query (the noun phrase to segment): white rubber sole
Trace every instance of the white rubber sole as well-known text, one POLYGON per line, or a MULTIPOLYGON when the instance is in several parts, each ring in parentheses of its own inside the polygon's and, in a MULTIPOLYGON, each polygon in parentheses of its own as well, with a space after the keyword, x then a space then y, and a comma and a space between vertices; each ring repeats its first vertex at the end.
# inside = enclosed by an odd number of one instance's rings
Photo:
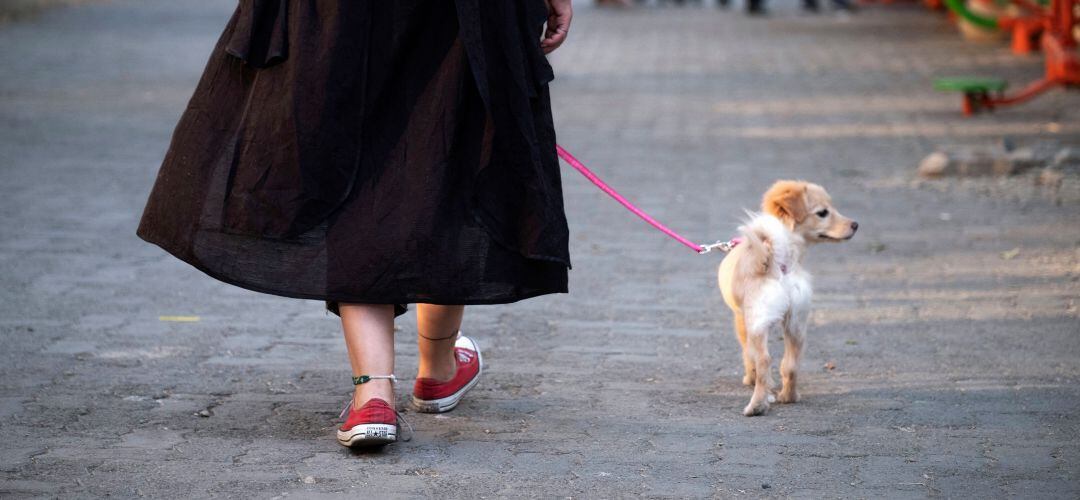
POLYGON ((358 424, 348 431, 337 430, 337 437, 338 441, 342 446, 351 447, 378 446, 392 443, 397 441, 398 428, 396 425, 384 424, 358 424))
POLYGON ((411 404, 416 411, 423 413, 445 413, 455 408, 467 392, 477 384, 483 371, 483 358, 478 344, 470 338, 468 339, 472 344, 473 350, 477 353, 478 369, 477 373, 470 382, 453 394, 444 398, 432 400, 424 400, 418 399, 414 394, 411 398, 411 404))

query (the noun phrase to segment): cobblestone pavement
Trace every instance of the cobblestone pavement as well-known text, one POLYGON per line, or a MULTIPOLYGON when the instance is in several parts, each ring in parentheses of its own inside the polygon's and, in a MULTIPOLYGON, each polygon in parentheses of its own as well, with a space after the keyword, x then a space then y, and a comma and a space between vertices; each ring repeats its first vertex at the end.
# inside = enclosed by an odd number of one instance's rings
MULTIPOLYGON (((939 143, 1076 140, 1080 134, 1080 95, 1057 92, 1026 105, 972 120, 958 117, 958 97, 933 93, 929 80, 938 74, 999 74, 1020 82, 1038 75, 1040 60, 962 42, 943 17, 915 6, 873 6, 852 17, 799 15, 794 5, 776 3, 773 17, 757 21, 709 6, 610 11, 581 4, 570 41, 552 58, 560 142, 660 219, 700 240, 727 237, 773 178, 800 177, 826 184, 842 211, 859 219, 862 229, 851 243, 814 249, 808 259, 817 287, 800 402, 752 419, 739 415, 750 391, 740 385, 738 346, 714 282, 718 256, 697 257, 634 219, 568 169, 564 179, 575 263, 570 294, 468 310, 466 329, 486 347, 487 376, 457 410, 442 417, 409 413, 416 437, 375 453, 352 453, 336 445, 332 429, 351 386, 339 324, 318 303, 265 296, 217 283, 133 236, 138 216, 176 120, 235 1, 117 0, 58 10, 0 28, 0 340, 0 496, 150 496, 449 497, 1077 497, 1080 493, 1078 298, 1080 271, 1078 207, 913 182, 913 166, 939 143), (198 322, 160 322, 160 315, 198 315, 198 322)), ((414 318, 400 321, 398 375, 415 373, 414 318)))

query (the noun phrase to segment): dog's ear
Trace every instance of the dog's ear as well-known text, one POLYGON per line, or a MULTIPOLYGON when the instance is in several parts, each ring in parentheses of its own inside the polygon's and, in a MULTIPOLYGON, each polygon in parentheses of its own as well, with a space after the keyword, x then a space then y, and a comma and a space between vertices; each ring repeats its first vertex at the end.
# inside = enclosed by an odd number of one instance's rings
POLYGON ((807 215, 806 201, 807 183, 800 181, 777 181, 764 195, 762 203, 763 211, 780 219, 791 227, 803 221, 807 215))

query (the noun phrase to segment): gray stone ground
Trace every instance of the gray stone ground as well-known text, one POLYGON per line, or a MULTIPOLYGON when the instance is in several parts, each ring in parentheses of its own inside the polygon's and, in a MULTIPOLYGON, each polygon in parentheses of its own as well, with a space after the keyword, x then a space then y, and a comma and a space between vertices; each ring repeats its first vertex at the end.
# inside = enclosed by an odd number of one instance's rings
MULTIPOLYGON (((1080 493, 1080 379, 1077 296, 1080 289, 1079 206, 913 180, 913 165, 941 142, 1076 141, 1080 132, 1080 95, 1057 92, 1025 106, 972 120, 957 116, 958 97, 933 93, 929 80, 938 74, 1000 74, 1019 81, 1038 75, 1039 59, 963 43, 941 16, 913 6, 871 7, 853 18, 801 16, 792 5, 776 3, 773 18, 755 21, 708 7, 605 11, 581 4, 571 40, 552 59, 559 76, 553 87, 560 141, 656 216, 700 240, 728 236, 772 179, 809 178, 828 185, 839 207, 862 223, 852 243, 813 249, 808 265, 816 275, 816 307, 804 365, 803 402, 751 419, 739 415, 750 391, 740 385, 739 352, 713 278, 719 256, 698 257, 645 227, 569 170, 564 179, 575 263, 569 295, 469 309, 466 329, 484 345, 489 372, 460 408, 444 416, 410 414, 416 438, 378 452, 351 453, 333 441, 336 417, 351 388, 339 326, 317 303, 266 296, 220 284, 138 240, 133 231, 171 130, 234 3, 227 0, 116 0, 64 9, 0 27, 0 340, 0 497, 65 496, 414 497, 1077 497, 1080 493), (159 322, 159 315, 199 315, 195 323, 159 322)), ((398 374, 407 379, 416 367, 412 315, 400 321, 398 374)))

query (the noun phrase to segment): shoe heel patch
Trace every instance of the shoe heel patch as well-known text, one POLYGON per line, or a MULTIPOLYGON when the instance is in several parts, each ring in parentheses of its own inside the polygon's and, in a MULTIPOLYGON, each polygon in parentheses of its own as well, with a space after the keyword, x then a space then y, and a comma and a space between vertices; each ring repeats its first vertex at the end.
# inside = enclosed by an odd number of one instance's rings
POLYGON ((364 438, 387 438, 396 435, 390 432, 391 429, 387 426, 368 426, 364 431, 364 438))

